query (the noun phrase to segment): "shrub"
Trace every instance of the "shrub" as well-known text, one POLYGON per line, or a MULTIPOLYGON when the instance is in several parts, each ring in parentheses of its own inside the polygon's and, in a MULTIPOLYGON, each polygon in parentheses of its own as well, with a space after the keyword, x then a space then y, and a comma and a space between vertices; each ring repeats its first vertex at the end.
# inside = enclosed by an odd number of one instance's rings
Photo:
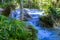
POLYGON ((29 25, 28 27, 26 22, 22 22, 16 19, 10 18, 8 18, 2 15, 0 15, 0 40, 37 40, 36 33, 36 31, 31 25, 29 30, 29 25), (32 31, 33 31, 33 32, 32 33, 32 31))

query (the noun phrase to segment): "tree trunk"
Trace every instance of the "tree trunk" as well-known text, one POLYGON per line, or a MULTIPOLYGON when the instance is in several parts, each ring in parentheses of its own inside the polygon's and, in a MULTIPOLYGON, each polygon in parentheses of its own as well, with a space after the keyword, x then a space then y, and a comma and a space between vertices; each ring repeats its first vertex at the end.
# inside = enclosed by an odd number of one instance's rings
POLYGON ((21 0, 20 5, 20 10, 21 8, 20 13, 20 20, 23 21, 24 19, 23 7, 23 0, 21 0))

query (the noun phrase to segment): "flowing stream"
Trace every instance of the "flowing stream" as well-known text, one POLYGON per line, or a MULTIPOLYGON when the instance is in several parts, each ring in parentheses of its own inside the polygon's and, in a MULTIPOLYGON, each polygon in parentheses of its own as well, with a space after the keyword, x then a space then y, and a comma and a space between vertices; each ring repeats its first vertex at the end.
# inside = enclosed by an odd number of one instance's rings
MULTIPOLYGON (((37 34, 38 40, 60 40, 60 33, 59 35, 60 31, 55 29, 56 30, 47 29, 43 27, 40 25, 39 24, 39 17, 43 15, 42 13, 44 12, 42 10, 32 9, 28 9, 28 11, 27 11, 32 17, 32 19, 28 18, 28 21, 27 22, 33 25, 36 30, 37 28, 38 32, 37 34)), ((14 14, 14 11, 12 11, 13 15, 12 16, 18 19, 19 19, 19 14, 20 16, 19 12, 20 14, 19 10, 20 11, 18 8, 14 14), (17 15, 14 15, 15 14, 17 15)))

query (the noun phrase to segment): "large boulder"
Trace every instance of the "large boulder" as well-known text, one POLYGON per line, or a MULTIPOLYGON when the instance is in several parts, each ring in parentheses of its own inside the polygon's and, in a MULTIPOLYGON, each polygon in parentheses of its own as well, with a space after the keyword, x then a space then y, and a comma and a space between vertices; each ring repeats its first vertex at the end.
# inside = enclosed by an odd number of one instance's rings
POLYGON ((53 27, 53 22, 51 18, 47 16, 41 16, 39 19, 40 22, 39 22, 41 26, 48 27, 46 28, 53 27))

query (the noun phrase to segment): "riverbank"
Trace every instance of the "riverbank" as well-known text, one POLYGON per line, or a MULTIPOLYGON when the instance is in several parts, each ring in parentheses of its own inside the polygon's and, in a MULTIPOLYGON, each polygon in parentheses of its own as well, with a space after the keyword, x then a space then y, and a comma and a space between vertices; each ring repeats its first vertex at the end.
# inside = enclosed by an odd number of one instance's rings
POLYGON ((9 18, 5 16, 1 15, 0 16, 0 40, 37 40, 37 36, 36 35, 37 31, 32 25, 28 25, 26 22, 22 22, 19 20, 13 18, 9 18))

